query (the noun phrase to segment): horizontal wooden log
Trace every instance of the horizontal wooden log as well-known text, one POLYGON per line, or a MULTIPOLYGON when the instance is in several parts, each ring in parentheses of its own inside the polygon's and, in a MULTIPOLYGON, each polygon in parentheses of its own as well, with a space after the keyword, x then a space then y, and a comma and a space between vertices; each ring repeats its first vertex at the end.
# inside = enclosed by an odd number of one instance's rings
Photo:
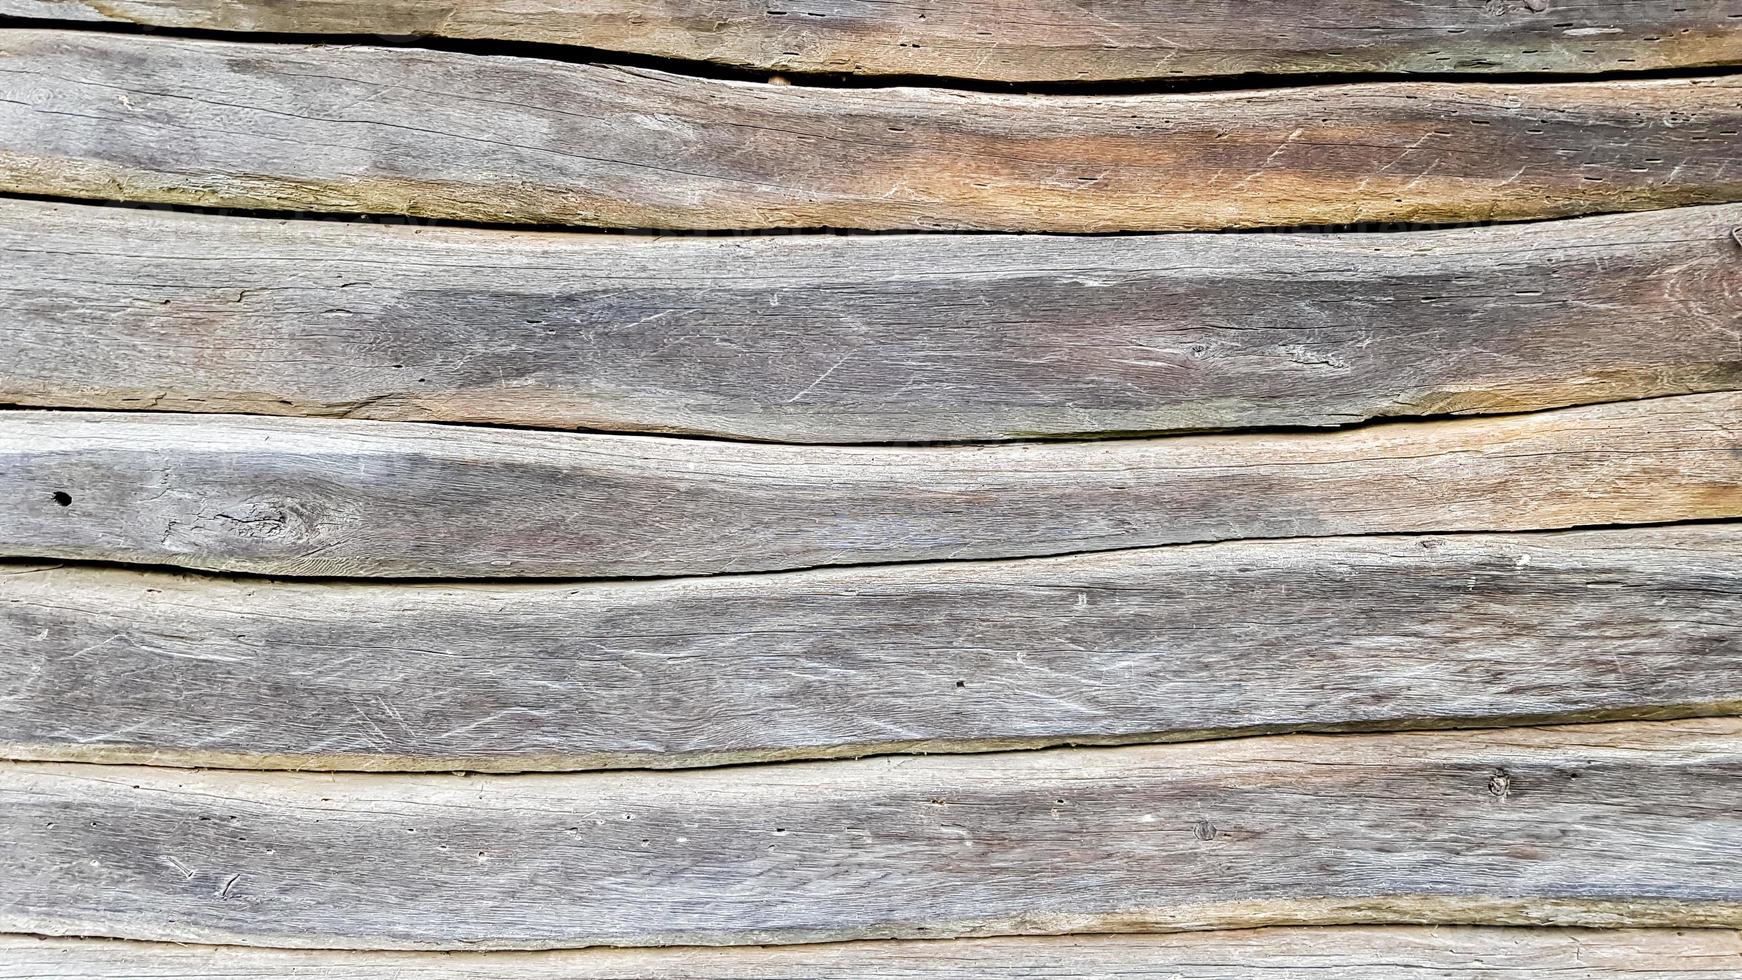
POLYGON ((16 411, 0 413, 0 556, 106 560, 285 575, 417 577, 621 577, 760 571, 828 565, 1029 556, 1257 537, 1312 537, 1385 532, 1507 531, 1742 517, 1742 393, 1726 392, 1565 409, 1509 417, 1401 423, 1331 432, 918 448, 782 446, 627 436, 490 430, 403 423, 174 415, 16 411))
POLYGON ((6 330, 0 332, 0 402, 51 407, 169 409, 697 433, 793 442, 954 441, 1096 433, 1343 424, 1377 416, 1508 411, 1742 387, 1742 265, 1737 259, 1742 206, 1732 205, 1475 229, 1369 235, 1052 237, 952 236, 633 239, 290 221, 15 201, 0 202, 6 330))
POLYGON ((1031 0, 990 5, 951 0, 910 7, 859 0, 808 0, 795 6, 736 0, 678 0, 654 5, 623 0, 557 0, 530 6, 498 0, 450 0, 441 4, 404 0, 286 4, 260 0, 0 0, 0 15, 98 21, 189 29, 342 35, 409 35, 564 44, 656 57, 701 60, 775 71, 945 76, 998 81, 1095 81, 1296 72, 1383 72, 1606 71, 1742 63, 1742 6, 1733 0, 1687 0, 1674 4, 1602 0, 1577 6, 1536 0, 1499 5, 1481 0, 1399 5, 1379 0, 1333 0, 1318 4, 1308 19, 1293 0, 1209 4, 1176 0, 1060 5, 1031 0))
POLYGON ((1742 922, 1742 718, 1476 732, 1276 737, 1162 746, 870 759, 692 771, 503 776, 305 774, 13 762, 0 771, 0 928, 10 932, 319 948, 544 948, 592 945, 702 945, 1326 924, 1458 923, 1730 927, 1742 922))
POLYGON ((993 95, 919 88, 841 89, 726 82, 627 68, 411 49, 267 45, 55 31, 12 31, 0 36, 0 70, 9 80, 0 108, 0 191, 125 200, 567 225, 709 229, 822 228, 1070 231, 1169 230, 1356 222, 1449 222, 1546 217, 1742 200, 1742 76, 1541 85, 1397 83, 1189 95, 1101 96, 993 95))
POLYGON ((0 937, 0 980, 39 980, 63 977, 85 980, 379 980, 385 977, 436 980, 892 980, 993 976, 1023 980, 1115 977, 1142 980, 1298 980, 1334 975, 1339 980, 1533 980, 1563 974, 1586 980, 1734 980, 1742 944, 1730 930, 1619 929, 1615 930, 1516 929, 1451 926, 1298 928, 1060 938, 970 939, 945 943, 890 941, 783 947, 460 953, 294 950, 28 937, 0 937))
POLYGON ((683 766, 918 750, 950 751, 1188 739, 1257 732, 1470 726, 1513 720, 1676 717, 1742 709, 1742 525, 1528 535, 1245 542, 1073 558, 587 586, 448 587, 231 581, 110 569, 0 567, 0 753, 9 758, 257 768, 504 771, 683 766))

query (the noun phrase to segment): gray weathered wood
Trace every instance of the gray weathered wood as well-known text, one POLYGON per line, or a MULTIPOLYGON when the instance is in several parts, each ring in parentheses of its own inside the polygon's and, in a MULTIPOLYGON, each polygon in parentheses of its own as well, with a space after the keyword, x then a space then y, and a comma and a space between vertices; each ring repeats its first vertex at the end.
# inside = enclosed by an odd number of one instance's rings
POLYGON ((0 936, 0 980, 240 980, 678 980, 913 980, 917 978, 966 978, 1178 980, 1536 980, 1561 975, 1587 980, 1734 980, 1742 966, 1742 940, 1731 930, 1497 928, 1451 927, 1325 927, 1059 938, 967 939, 944 943, 892 941, 776 947, 464 953, 292 950, 0 936))
POLYGON ((0 71, 8 80, 0 108, 0 190, 111 199, 577 225, 719 229, 812 228, 1086 231, 1169 230, 1374 221, 1451 222, 1546 217, 1742 200, 1742 76, 1539 85, 1390 83, 1197 95, 1069 96, 981 94, 921 88, 841 89, 717 81, 635 69, 411 49, 267 45, 55 31, 13 31, 0 35, 0 71))
POLYGON ((655 239, 283 221, 10 200, 1 204, 0 402, 55 407, 170 409, 700 433, 796 442, 889 442, 1348 423, 1375 416, 1503 411, 1742 387, 1741 206, 1731 205, 1477 229, 1364 235, 1055 237, 947 236, 655 239))
POLYGON ((502 776, 306 774, 33 763, 0 766, 0 930, 41 934, 332 948, 539 948, 590 945, 702 945, 1348 923, 1726 926, 1742 921, 1742 718, 1476 732, 1274 737, 1144 747, 886 758, 686 771, 502 776))
POLYGON ((1604 71, 1726 64, 1742 61, 1742 5, 1733 0, 1684 0, 1678 3, 1601 0, 1574 5, 1543 0, 1464 0, 1402 4, 1379 0, 1322 0, 1304 17, 1298 0, 1250 0, 1242 3, 1162 0, 1056 4, 1033 0, 990 4, 951 0, 904 6, 863 0, 807 0, 796 5, 736 0, 559 0, 532 5, 496 0, 325 2, 256 0, 0 0, 0 14, 198 29, 344 35, 417 35, 583 45, 589 48, 785 71, 936 75, 1010 81, 1086 81, 1270 73, 1354 71, 1374 72, 1604 71))
POLYGON ((1473 725, 1507 719, 1648 718, 1742 710, 1742 524, 1604 532, 1239 542, 1083 557, 605 585, 464 587, 236 581, 111 569, 0 567, 0 755, 11 758, 292 769, 514 770, 685 766, 896 751, 973 751, 1054 744, 1174 740, 1269 731, 1473 725))
POLYGON ((633 436, 494 430, 408 423, 126 413, 0 412, 0 555, 172 564, 202 569, 295 575, 420 577, 643 576, 774 570, 824 565, 1027 556, 1242 538, 1468 530, 1505 531, 1742 517, 1742 391, 1570 408, 1520 416, 1391 424, 1331 432, 916 448, 784 446, 633 436))

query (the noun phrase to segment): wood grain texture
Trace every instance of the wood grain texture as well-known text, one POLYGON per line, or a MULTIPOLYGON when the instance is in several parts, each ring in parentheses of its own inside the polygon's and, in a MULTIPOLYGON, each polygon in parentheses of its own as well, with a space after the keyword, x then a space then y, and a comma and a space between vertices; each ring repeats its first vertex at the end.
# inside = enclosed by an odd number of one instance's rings
POLYGON ((587 48, 784 71, 931 75, 1006 81, 1089 81, 1300 72, 1380 72, 1603 71, 1726 64, 1742 61, 1742 5, 1732 0, 1602 0, 1577 5, 1545 0, 1449 0, 1404 4, 1375 0, 1328 0, 1304 17, 1296 0, 1110 0, 1062 5, 1033 0, 988 4, 957 0, 900 5, 861 0, 805 0, 796 4, 725 0, 558 0, 532 5, 496 0, 386 0, 283 3, 263 0, 0 0, 0 14, 127 23, 191 29, 351 35, 416 35, 583 45, 587 48))
POLYGON ((0 754, 8 758, 257 768, 498 771, 685 766, 903 751, 951 751, 1189 739, 1271 731, 1471 726, 1503 720, 1673 717, 1742 710, 1742 524, 1600 532, 1239 542, 1084 557, 604 585, 469 587, 235 581, 110 569, 0 566, 0 754))
POLYGON ((0 70, 9 80, 0 108, 0 190, 76 197, 566 225, 711 229, 811 228, 1069 231, 1168 230, 1372 222, 1452 222, 1549 217, 1742 200, 1742 76, 1539 85, 1396 83, 1190 95, 1100 96, 995 95, 919 88, 837 89, 706 80, 635 69, 397 48, 266 45, 54 31, 12 31, 0 36, 0 70))
POLYGON ((287 575, 418 577, 622 577, 761 571, 828 565, 1029 556, 1256 537, 1311 537, 1382 532, 1505 531, 1742 517, 1742 393, 1726 392, 1584 407, 1502 418, 1399 423, 1333 432, 918 448, 781 446, 628 436, 493 430, 401 423, 209 416, 21 411, 0 413, 0 556, 116 561, 287 575))
POLYGON ((991 976, 1024 980, 1065 980, 1118 977, 1133 980, 1388 980, 1533 980, 1562 974, 1585 980, 1732 980, 1742 968, 1742 942, 1732 930, 1492 928, 1454 927, 1327 927, 1084 937, 957 940, 948 943, 887 941, 779 947, 461 953, 301 950, 198 946, 123 941, 0 937, 0 980, 240 980, 703 980, 902 980, 991 976))
POLYGON ((917 442, 1272 426, 1339 425, 1379 416, 1508 411, 1742 387, 1741 206, 1730 205, 1476 229, 1359 235, 1056 237, 942 236, 659 239, 283 221, 21 201, 1 202, 0 402, 39 406, 285 414, 693 433, 790 442, 917 442))
POLYGON ((1736 927, 1742 911, 1742 718, 1471 732, 1281 737, 1124 748, 868 759, 665 773, 491 776, 303 774, 35 763, 0 764, 0 928, 36 934, 332 948, 544 948, 592 945, 702 945, 1322 924, 1499 924, 1736 927))

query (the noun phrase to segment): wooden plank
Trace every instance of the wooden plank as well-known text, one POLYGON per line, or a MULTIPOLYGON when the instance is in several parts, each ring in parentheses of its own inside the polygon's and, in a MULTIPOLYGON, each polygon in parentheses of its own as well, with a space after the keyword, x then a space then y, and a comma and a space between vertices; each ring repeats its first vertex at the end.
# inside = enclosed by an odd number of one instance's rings
POLYGON ((132 562, 283 575, 418 577, 618 577, 761 571, 828 565, 1029 556, 1256 537, 1311 537, 1384 532, 1509 531, 1742 517, 1742 393, 1726 392, 1556 410, 1521 416, 1392 424, 1331 432, 907 448, 793 446, 375 422, 114 413, 0 412, 0 556, 132 562))
POLYGON ((1733 205, 1474 229, 1367 235, 1052 237, 963 236, 698 238, 656 239, 284 221, 9 200, 0 204, 8 330, 0 331, 0 402, 51 407, 167 409, 691 433, 798 442, 915 442, 1270 426, 1339 425, 1379 416, 1508 411, 1742 387, 1742 265, 1735 261, 1742 206, 1733 205))
POLYGON ((502 771, 687 766, 902 751, 978 751, 1065 743, 1110 744, 1287 731, 1473 726, 1505 720, 1675 717, 1742 710, 1742 536, 1736 524, 1605 532, 1240 542, 1085 557, 606 585, 424 586, 231 581, 110 569, 6 567, 0 577, 0 705, 0 754, 9 758, 255 768, 502 771))
POLYGON ((1620 929, 1616 930, 1518 929, 1450 926, 1293 928, 1122 936, 961 940, 948 943, 889 941, 782 947, 451 953, 271 949, 29 937, 0 937, 0 980, 78 977, 84 980, 377 980, 385 977, 433 980, 892 980, 993 976, 1029 980, 1115 977, 1144 980, 1307 980, 1332 972, 1340 980, 1527 980, 1564 974, 1587 980, 1735 980, 1742 944, 1733 930, 1620 929))
POLYGON ((1471 732, 1278 737, 1126 748, 887 758, 687 771, 503 776, 312 774, 31 763, 0 764, 0 926, 8 932, 317 948, 544 948, 592 945, 705 945, 1322 924, 1512 924, 1731 927, 1742 917, 1742 718, 1471 732))
POLYGON ((726 82, 627 68, 411 49, 266 45, 59 31, 12 31, 0 36, 0 69, 9 79, 0 122, 0 189, 17 192, 187 204, 593 226, 713 229, 813 228, 1070 231, 1168 230, 1370 222, 1454 222, 1548 217, 1742 200, 1742 76, 1539 85, 1398 83, 1184 95, 1092 96, 1004 95, 917 88, 846 89, 726 82))
POLYGON ((1003 81, 1091 81, 1302 72, 1384 72, 1603 71, 1712 65, 1742 62, 1742 6, 1732 0, 1685 0, 1675 3, 1606 0, 1570 6, 1535 0, 1501 6, 1480 0, 1401 5, 1380 0, 1328 0, 1304 18, 1295 0, 1205 3, 1188 0, 1148 0, 1062 5, 1029 0, 991 5, 958 0, 903 6, 860 0, 807 0, 796 5, 733 0, 672 0, 654 5, 623 0, 555 0, 531 6, 499 0, 372 0, 368 3, 288 3, 260 0, 0 0, 0 14, 211 30, 350 35, 412 35, 562 44, 666 58, 695 59, 777 71, 928 75, 1003 81))

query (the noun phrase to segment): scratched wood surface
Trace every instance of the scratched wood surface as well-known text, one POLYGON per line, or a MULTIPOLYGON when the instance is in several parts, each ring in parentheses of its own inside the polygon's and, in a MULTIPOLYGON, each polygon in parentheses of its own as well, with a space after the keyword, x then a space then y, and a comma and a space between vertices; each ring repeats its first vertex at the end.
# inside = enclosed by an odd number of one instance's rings
POLYGON ((588 226, 726 229, 806 228, 1070 231, 1176 230, 1371 222, 1452 222, 1549 217, 1742 200, 1742 80, 1735 76, 1546 84, 1385 83, 1184 95, 1074 96, 988 94, 925 88, 844 89, 718 81, 634 68, 400 48, 271 45, 18 29, 0 34, 0 70, 9 80, 0 108, 0 190, 86 198, 588 226))
POLYGON ((1273 737, 1141 747, 884 758, 686 771, 473 777, 228 771, 12 762, 0 771, 0 932, 330 948, 539 948, 593 945, 698 945, 1323 924, 1665 925, 1737 927, 1742 907, 1742 718, 1445 733, 1273 737))
POLYGON ((24 405, 331 416, 707 434, 809 443, 957 440, 1272 426, 1339 425, 1381 416, 1510 411, 1738 387, 1742 369, 1736 334, 1742 321, 1741 205, 1727 205, 1489 228, 1363 235, 1054 237, 946 236, 657 239, 288 221, 16 201, 0 202, 0 248, 8 278, 0 335, 0 402, 24 405))
POLYGON ((82 567, 0 566, 1 752, 6 758, 259 768, 496 771, 688 766, 899 751, 982 751, 1054 744, 1177 740, 1269 731, 1457 726, 1521 719, 1651 718, 1736 711, 1742 704, 1742 536, 1730 526, 1498 536, 1386 537, 1216 544, 1081 557, 616 584, 467 587, 241 581, 82 567))
POLYGON ((1030 556, 1228 539, 1429 531, 1505 531, 1742 517, 1742 453, 1736 452, 1742 393, 1727 392, 1581 407, 1507 417, 1400 423, 1342 431, 918 448, 818 447, 334 420, 34 411, 0 412, 0 555, 133 562, 286 575, 421 577, 573 577, 681 575, 883 562, 1030 556))
POLYGON ((29 937, 0 937, 0 980, 76 977, 92 980, 380 980, 385 977, 425 980, 894 980, 992 976, 1028 980, 1068 980, 1115 977, 1133 980, 1310 980, 1331 975, 1341 980, 1531 980, 1564 975, 1586 980, 1733 980, 1742 958, 1742 940, 1730 929, 1641 929, 1595 930, 1492 928, 1445 926, 1292 928, 1146 935, 962 940, 947 944, 893 941, 778 947, 463 953, 291 950, 29 937))
POLYGON ((1336 71, 1380 72, 1607 71, 1742 63, 1742 5, 1734 0, 1608 0, 1572 5, 1544 0, 1456 0, 1403 4, 1377 0, 1324 0, 1305 16, 1297 0, 1105 0, 1061 5, 1032 0, 988 4, 954 0, 905 5, 858 0, 802 0, 794 4, 741 0, 670 0, 656 4, 623 0, 558 0, 532 5, 495 0, 372 0, 366 3, 241 0, 0 0, 0 14, 213 30, 352 35, 414 35, 578 45, 597 50, 796 72, 933 75, 1004 81, 1088 81, 1336 71))
POLYGON ((609 0, 0 0, 0 842, 0 978, 739 978, 972 976, 1404 980, 1716 980, 1742 971, 1742 0, 1445 0, 968 2, 609 0))

